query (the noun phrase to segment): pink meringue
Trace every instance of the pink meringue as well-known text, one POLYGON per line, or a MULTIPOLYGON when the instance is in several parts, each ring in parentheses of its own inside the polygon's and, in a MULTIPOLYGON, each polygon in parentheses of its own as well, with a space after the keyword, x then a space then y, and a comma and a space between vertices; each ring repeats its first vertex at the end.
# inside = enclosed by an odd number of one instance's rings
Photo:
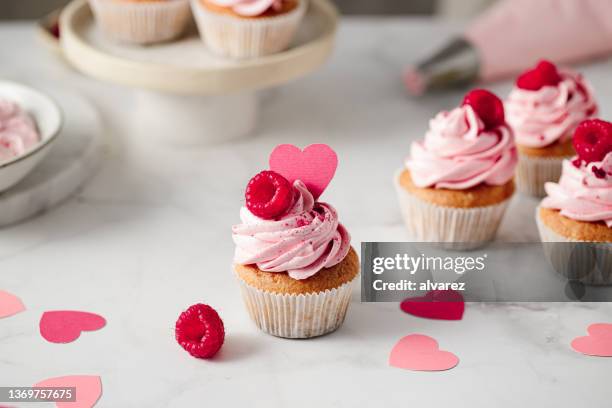
POLYGON ((0 163, 8 161, 24 154, 34 147, 40 140, 40 136, 38 132, 37 127, 33 119, 15 103, 7 100, 0 100, 0 163))

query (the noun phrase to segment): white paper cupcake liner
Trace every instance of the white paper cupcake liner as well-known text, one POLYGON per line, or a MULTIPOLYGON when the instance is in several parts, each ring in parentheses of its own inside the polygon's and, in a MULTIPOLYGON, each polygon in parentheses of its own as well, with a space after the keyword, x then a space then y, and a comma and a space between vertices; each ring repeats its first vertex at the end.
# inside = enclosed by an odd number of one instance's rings
POLYGON ((409 231, 418 241, 442 243, 444 248, 460 250, 475 249, 494 239, 511 197, 498 204, 489 206, 472 208, 458 208, 444 207, 429 203, 412 194, 400 185, 399 180, 402 169, 396 173, 394 182, 396 189, 403 218, 409 231))
POLYGON ((555 157, 551 158, 541 157, 532 157, 520 154, 516 172, 517 189, 522 193, 537 197, 543 197, 546 195, 544 185, 547 182, 557 182, 561 176, 562 168, 562 161, 568 157, 555 157))
POLYGON ((92 9, 99 27, 105 36, 119 42, 138 44, 152 44, 171 40, 180 36, 188 25, 191 17, 191 11, 188 0, 180 0, 141 2, 132 2, 125 0, 89 0, 92 9))
POLYGON ((334 331, 340 327, 344 321, 351 297, 353 283, 357 278, 337 288, 318 293, 294 295, 290 294, 280 294, 264 291, 249 285, 238 277, 244 302, 251 318, 258 327, 263 331, 274 336, 286 338, 310 338, 320 336, 334 331))
POLYGON ((299 0, 298 6, 293 10, 287 13, 272 17, 252 18, 242 18, 216 13, 208 10, 197 0, 191 0, 192 7, 201 37, 207 46, 213 53, 226 57, 241 59, 259 57, 276 53, 284 50, 289 46, 306 11, 307 5, 307 0, 299 0))
POLYGON ((569 280, 579 281, 588 285, 612 285, 612 244, 575 240, 562 236, 544 224, 540 217, 540 206, 536 210, 536 220, 545 254, 555 271, 569 280))

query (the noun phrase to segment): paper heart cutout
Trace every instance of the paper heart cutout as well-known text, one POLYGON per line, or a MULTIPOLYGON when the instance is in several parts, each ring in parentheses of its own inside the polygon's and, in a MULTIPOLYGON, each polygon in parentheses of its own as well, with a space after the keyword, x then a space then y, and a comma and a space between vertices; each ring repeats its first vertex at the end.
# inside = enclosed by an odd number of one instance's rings
POLYGON ((337 168, 338 160, 336 153, 327 145, 323 144, 313 144, 307 147, 302 151, 296 146, 289 144, 283 144, 277 146, 272 152, 269 159, 269 163, 270 169, 282 175, 291 183, 297 180, 301 180, 306 186, 316 199, 323 193, 333 178, 337 168))
POLYGON ((453 353, 446 351, 441 351, 436 340, 428 336, 419 334, 413 334, 404 337, 398 341, 391 351, 389 358, 389 364, 394 367, 417 371, 441 371, 448 370, 456 366, 459 362, 458 357, 453 353))
POLYGON ((40 332, 43 338, 52 343, 69 343, 79 338, 82 331, 94 331, 103 328, 107 321, 101 316, 93 313, 78 311, 49 311, 42 314, 40 321, 40 332))
POLYGON ((464 297, 458 292, 454 290, 434 290, 421 297, 408 298, 401 302, 400 307, 402 311, 418 317, 443 320, 461 320, 465 309, 464 297))
POLYGON ((11 316, 21 312, 25 310, 25 307, 20 298, 8 292, 0 290, 0 318, 3 318, 11 316))
POLYGON ((76 387, 76 401, 72 402, 63 401, 55 403, 58 408, 90 408, 96 405, 102 394, 102 384, 100 376, 86 375, 77 375, 73 376, 67 376, 50 378, 37 383, 34 387, 46 388, 57 387, 59 388, 76 387))
POLYGON ((571 342, 571 347, 576 351, 580 353, 592 356, 607 357, 612 357, 612 324, 606 323, 597 323, 589 326, 587 330, 589 335, 576 338, 571 342))

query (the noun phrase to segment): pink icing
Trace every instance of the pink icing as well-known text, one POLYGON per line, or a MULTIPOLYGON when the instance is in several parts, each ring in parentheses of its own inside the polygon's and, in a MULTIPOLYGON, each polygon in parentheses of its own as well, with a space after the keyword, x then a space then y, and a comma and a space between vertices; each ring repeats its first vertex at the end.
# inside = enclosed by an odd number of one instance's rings
POLYGON ((344 227, 339 223, 337 212, 331 205, 316 201, 303 183, 297 179, 294 183, 296 197, 291 208, 280 220, 264 220, 254 215, 245 207, 241 208, 240 215, 242 223, 232 228, 233 241, 236 245, 234 263, 243 265, 256 264, 260 270, 268 272, 287 272, 291 278, 302 280, 314 275, 322 269, 331 267, 341 262, 350 250, 350 236, 344 227))
POLYGON ((511 92, 505 104, 506 118, 509 125, 513 127, 517 143, 528 147, 539 148, 547 146, 557 141, 566 141, 570 139, 575 129, 580 122, 597 114, 597 105, 594 99, 592 88, 581 75, 568 71, 562 71, 561 75, 563 79, 557 86, 545 86, 536 91, 526 90, 515 87, 511 92))
POLYGON ((517 162, 517 154, 512 131, 505 125, 492 130, 484 130, 484 126, 470 105, 464 105, 449 112, 443 111, 430 121, 430 128, 423 141, 413 142, 411 149, 411 153, 405 164, 410 171, 412 179, 416 186, 423 188, 428 187, 462 190, 471 188, 483 183, 491 185, 503 185, 512 179, 517 162))
POLYGON ((558 183, 546 183, 545 188, 548 195, 542 202, 542 207, 560 210, 562 215, 575 220, 592 222, 603 221, 608 227, 612 227, 612 151, 600 162, 595 162, 587 164, 583 163, 577 168, 574 160, 564 160, 562 175, 558 183))
POLYGON ((6 100, 0 100, 0 163, 7 161, 24 154, 38 143, 40 138, 36 125, 31 117, 16 104, 6 100))
POLYGON ((248 17, 261 15, 271 8, 277 10, 281 9, 282 5, 282 0, 209 0, 213 3, 222 7, 230 7, 235 12, 240 15, 248 17))

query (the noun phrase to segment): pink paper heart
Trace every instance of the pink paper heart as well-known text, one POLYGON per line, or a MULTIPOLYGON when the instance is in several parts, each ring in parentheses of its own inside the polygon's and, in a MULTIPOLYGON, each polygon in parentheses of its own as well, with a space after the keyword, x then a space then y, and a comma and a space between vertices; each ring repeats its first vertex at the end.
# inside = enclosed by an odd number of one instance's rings
POLYGON ((571 346, 574 350, 580 353, 592 356, 607 357, 612 357, 612 324, 604 323, 597 323, 589 326, 587 330, 589 335, 576 338, 572 341, 571 346))
POLYGON ((102 393, 102 385, 100 376, 86 375, 78 375, 74 376, 67 376, 50 378, 37 383, 33 387, 47 388, 56 387, 61 388, 76 387, 76 401, 72 402, 57 402, 55 403, 58 408, 91 408, 97 403, 102 393))
POLYGON ((21 312, 25 310, 25 307, 21 300, 16 296, 6 291, 0 290, 0 318, 3 318, 11 316, 21 312))
POLYGON ((452 290, 437 290, 428 292, 425 296, 419 297, 408 298, 401 302, 400 307, 402 311, 418 317, 433 319, 448 320, 461 320, 465 309, 465 305, 463 297, 459 292, 452 290))
POLYGON ((48 341, 54 343, 69 343, 79 338, 82 331, 93 331, 98 330, 104 327, 106 323, 105 319, 101 316, 93 313, 78 311, 48 311, 42 315, 39 326, 42 337, 48 341))
POLYGON ((448 370, 456 366, 459 361, 458 357, 452 353, 447 351, 441 351, 436 340, 428 336, 417 334, 413 334, 404 337, 394 346, 389 357, 389 364, 394 367, 417 371, 441 371, 448 370))
POLYGON ((337 168, 338 160, 336 153, 327 145, 323 144, 314 144, 307 147, 302 151, 298 147, 288 144, 283 144, 276 147, 271 154, 269 160, 270 169, 282 175, 292 183, 297 180, 301 180, 316 198, 320 197, 331 181, 337 168))

